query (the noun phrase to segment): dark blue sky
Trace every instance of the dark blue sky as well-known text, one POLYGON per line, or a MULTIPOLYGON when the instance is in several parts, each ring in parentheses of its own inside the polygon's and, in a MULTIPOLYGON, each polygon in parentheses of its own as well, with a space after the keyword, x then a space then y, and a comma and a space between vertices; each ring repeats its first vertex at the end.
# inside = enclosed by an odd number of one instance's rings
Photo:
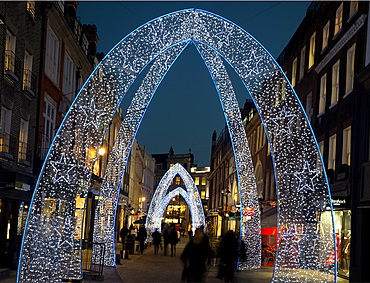
MULTIPOLYGON (((208 166, 210 161, 211 137, 214 130, 219 134, 224 127, 225 123, 219 100, 212 81, 204 64, 194 47, 186 49, 170 70, 158 89, 143 120, 137 137, 139 144, 144 145, 149 153, 164 153, 169 151, 171 145, 176 153, 187 153, 191 147, 197 166, 208 166)), ((170 12, 187 8, 200 8, 220 15, 230 20, 246 30, 262 43, 271 54, 276 58, 288 42, 304 17, 310 2, 251 2, 247 1, 227 2, 154 2, 80 2, 77 13, 83 23, 97 25, 99 39, 98 51, 108 53, 111 48, 126 35, 139 26, 152 19, 170 12)), ((245 100, 248 96, 237 76, 230 69, 229 73, 233 83, 240 107, 243 107, 245 100)), ((132 94, 136 89, 135 85, 131 89, 132 94)))

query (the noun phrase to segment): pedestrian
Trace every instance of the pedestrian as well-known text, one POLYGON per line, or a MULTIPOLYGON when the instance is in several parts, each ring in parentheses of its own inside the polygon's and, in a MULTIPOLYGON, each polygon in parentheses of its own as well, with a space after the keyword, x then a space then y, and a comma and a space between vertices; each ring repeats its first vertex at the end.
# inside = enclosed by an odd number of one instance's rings
POLYGON ((234 275, 234 270, 235 270, 238 258, 238 241, 235 236, 233 231, 229 230, 222 238, 220 243, 219 252, 221 260, 221 266, 218 268, 221 268, 220 272, 223 276, 219 276, 224 278, 224 282, 232 282, 234 275))
POLYGON ((170 242, 170 227, 167 223, 164 227, 163 232, 164 251, 164 256, 168 255, 167 254, 167 249, 168 245, 170 242))
POLYGON ((147 234, 144 224, 141 224, 141 225, 138 232, 138 239, 140 243, 140 253, 143 254, 144 248, 144 243, 147 236, 147 234))
POLYGON ((193 233, 192 229, 190 228, 188 231, 188 235, 189 239, 192 237, 193 233))
POLYGON ((182 262, 184 263, 184 267, 182 275, 182 280, 187 280, 187 282, 205 282, 206 277, 207 263, 209 263, 211 258, 212 252, 208 243, 203 238, 205 232, 201 228, 197 228, 194 235, 185 247, 181 257, 182 262))
POLYGON ((125 241, 127 234, 128 236, 129 231, 125 224, 124 224, 122 229, 120 231, 120 235, 122 243, 123 249, 125 249, 125 241))
POLYGON ((136 230, 135 229, 132 223, 131 224, 129 229, 129 233, 131 236, 132 230, 136 230))
POLYGON ((171 256, 176 256, 176 244, 177 244, 179 240, 178 235, 176 230, 175 232, 175 227, 173 226, 171 226, 170 237, 171 251, 171 256))
POLYGON ((161 244, 161 235, 159 231, 158 232, 158 228, 156 228, 155 232, 152 233, 153 242, 154 246, 154 254, 158 254, 159 245, 161 244))

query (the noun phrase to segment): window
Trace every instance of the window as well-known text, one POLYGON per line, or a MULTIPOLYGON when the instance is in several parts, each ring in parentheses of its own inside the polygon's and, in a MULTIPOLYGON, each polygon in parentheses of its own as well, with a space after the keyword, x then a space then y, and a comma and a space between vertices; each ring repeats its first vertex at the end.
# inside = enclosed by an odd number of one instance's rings
POLYGON ((329 32, 330 22, 329 20, 325 26, 324 26, 323 30, 323 34, 322 49, 323 50, 327 47, 329 39, 329 32))
POLYGON ((30 14, 33 17, 31 18, 35 18, 35 1, 27 1, 27 10, 30 14))
POLYGON ((312 108, 312 92, 311 92, 307 95, 306 100, 306 113, 308 118, 311 124, 312 108))
POLYGON ((350 1, 350 10, 349 17, 351 18, 355 13, 358 9, 358 1, 350 1))
POLYGON ((334 105, 339 99, 339 70, 340 60, 339 60, 333 65, 332 70, 332 86, 331 101, 331 105, 334 105))
POLYGON ((205 192, 206 191, 201 191, 201 199, 205 199, 205 194, 206 196, 205 192))
POLYGON ((0 120, 1 118, 0 129, 0 152, 5 152, 9 153, 10 134, 11 128, 11 114, 12 114, 11 110, 3 106, 1 108, 1 115, 0 120))
POLYGON ((311 36, 310 41, 309 58, 309 63, 308 68, 310 68, 314 65, 315 53, 315 44, 316 32, 311 36))
POLYGON ((56 84, 58 84, 59 62, 59 40, 49 25, 48 24, 47 33, 46 55, 45 62, 45 72, 48 77, 56 84))
POLYGON ((299 80, 303 78, 304 77, 305 67, 305 60, 306 46, 305 46, 301 49, 300 58, 300 65, 299 76, 299 80))
POLYGON ((206 185, 206 177, 202 177, 202 183, 201 183, 203 186, 206 185))
POLYGON ((29 122, 23 119, 21 119, 20 129, 19 136, 18 158, 18 162, 22 160, 26 160, 27 152, 27 146, 28 134, 28 130, 29 122))
POLYGON ((176 178, 176 185, 180 185, 180 178, 178 175, 176 178))
POLYGON ((320 92, 319 109, 319 114, 321 114, 325 112, 326 98, 326 90, 327 78, 327 74, 325 74, 321 77, 320 84, 320 92))
POLYGON ((73 101, 75 97, 76 87, 75 77, 76 77, 75 67, 74 63, 66 51, 64 59, 63 84, 63 94, 68 97, 70 101, 73 101))
POLYGON ((351 127, 347 127, 347 128, 343 130, 343 145, 342 160, 342 164, 345 164, 350 165, 351 146, 351 127))
POLYGON ((15 72, 15 50, 16 38, 8 29, 6 33, 5 53, 5 72, 8 71, 15 72))
POLYGON ((32 64, 33 56, 31 55, 26 51, 25 52, 24 62, 23 73, 23 90, 28 89, 30 90, 31 89, 32 75, 32 64))
POLYGON ((199 177, 195 177, 195 185, 199 185, 199 177))
POLYGON ((343 2, 339 7, 336 12, 335 25, 334 36, 338 34, 339 31, 341 31, 342 27, 343 8, 343 2))
POLYGON ((335 170, 336 151, 336 134, 329 138, 329 150, 328 165, 328 169, 332 169, 335 170))
POLYGON ((56 102, 46 94, 45 95, 43 114, 43 125, 42 142, 41 155, 41 159, 44 159, 47 153, 55 134, 55 130, 56 108, 56 102))
POLYGON ((292 79, 291 81, 292 87, 295 87, 296 83, 297 66, 297 57, 296 57, 293 62, 292 65, 292 79))
POLYGON ((346 93, 347 93, 353 89, 354 77, 354 68, 355 56, 355 52, 356 44, 355 44, 347 51, 346 78, 346 93))

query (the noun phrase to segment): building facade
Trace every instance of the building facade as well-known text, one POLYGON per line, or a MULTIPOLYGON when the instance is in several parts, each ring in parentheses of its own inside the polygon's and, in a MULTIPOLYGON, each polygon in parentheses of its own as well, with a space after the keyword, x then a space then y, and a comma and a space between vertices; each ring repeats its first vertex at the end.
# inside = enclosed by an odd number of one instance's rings
POLYGON ((364 109, 357 104, 360 86, 355 80, 367 64, 366 53, 369 43, 368 38, 368 19, 369 3, 360 1, 328 2, 313 2, 308 9, 305 17, 278 60, 300 99, 313 129, 321 152, 329 181, 334 210, 334 219, 336 239, 338 248, 338 276, 346 277, 353 281, 368 281, 369 277, 358 271, 364 267, 362 257, 364 246, 360 240, 363 236, 361 221, 363 213, 361 196, 357 193, 361 191, 361 183, 357 180, 365 180, 360 173, 367 159, 353 152, 362 152, 357 147, 358 139, 362 139, 363 132, 359 130, 362 126, 357 122, 357 133, 355 121, 364 115, 360 112, 364 109))

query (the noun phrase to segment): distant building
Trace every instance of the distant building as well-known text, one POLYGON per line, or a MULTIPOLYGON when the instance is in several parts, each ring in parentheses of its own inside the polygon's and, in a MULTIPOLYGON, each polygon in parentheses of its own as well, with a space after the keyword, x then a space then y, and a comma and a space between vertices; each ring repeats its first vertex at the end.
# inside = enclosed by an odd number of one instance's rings
POLYGON ((145 150, 145 146, 140 146, 140 149, 144 159, 143 175, 142 188, 142 195, 145 199, 142 203, 142 213, 147 214, 149 207, 151 201, 155 190, 154 184, 155 180, 155 160, 151 155, 150 153, 145 150))
POLYGON ((210 172, 210 167, 202 167, 192 166, 190 172, 189 172, 193 179, 198 189, 202 203, 205 215, 207 215, 208 208, 209 192, 209 184, 208 179, 210 172))

